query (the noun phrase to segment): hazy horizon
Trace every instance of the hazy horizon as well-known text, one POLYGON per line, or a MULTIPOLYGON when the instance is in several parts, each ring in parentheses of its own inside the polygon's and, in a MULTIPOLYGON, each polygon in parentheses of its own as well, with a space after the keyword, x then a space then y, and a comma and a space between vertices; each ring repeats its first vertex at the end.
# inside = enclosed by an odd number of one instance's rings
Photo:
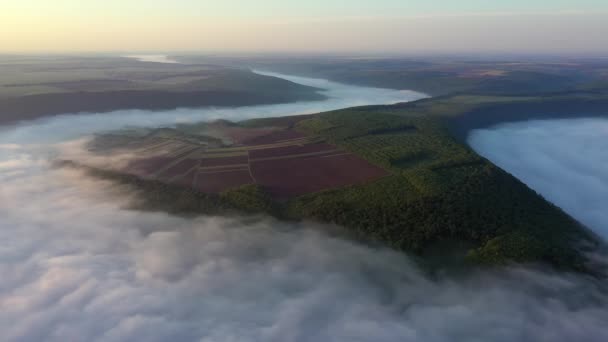
POLYGON ((454 341, 529 342, 608 342, 608 115, 608 0, 214 0, 5 0, 0 10, 0 273, 0 342, 78 341, 123 342, 343 342, 450 342, 454 341))
POLYGON ((449 4, 438 1, 350 1, 346 7, 341 1, 310 1, 304 4, 294 1, 268 1, 263 4, 248 0, 226 3, 185 0, 147 2, 145 6, 135 1, 89 1, 83 3, 72 0, 52 1, 31 0, 5 4, 0 15, 4 28, 0 34, 1 54, 50 53, 138 52, 306 53, 361 54, 381 55, 435 53, 448 54, 475 53, 608 55, 604 32, 608 32, 608 2, 585 0, 574 4, 570 1, 511 1, 507 4, 494 1, 465 1, 449 4))

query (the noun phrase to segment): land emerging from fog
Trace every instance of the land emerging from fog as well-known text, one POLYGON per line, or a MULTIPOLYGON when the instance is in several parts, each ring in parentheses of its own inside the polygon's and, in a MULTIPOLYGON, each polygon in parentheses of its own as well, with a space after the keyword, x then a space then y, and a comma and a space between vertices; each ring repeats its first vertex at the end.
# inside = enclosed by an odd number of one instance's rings
POLYGON ((157 110, 211 106, 229 107, 320 100, 324 98, 315 89, 277 78, 256 74, 247 69, 207 64, 186 65, 176 63, 142 62, 127 57, 62 57, 0 56, 0 124, 33 119, 60 114, 86 112, 96 113, 130 109, 157 110))
POLYGON ((232 106, 319 100, 324 98, 317 89, 249 71, 260 68, 369 86, 422 91, 435 97, 396 105, 357 107, 316 114, 232 122, 227 120, 156 128, 138 128, 98 134, 87 146, 88 152, 98 156, 131 155, 121 166, 90 165, 77 160, 63 160, 62 165, 83 168, 94 175, 128 185, 139 192, 138 209, 166 211, 183 215, 212 214, 268 214, 284 220, 311 220, 344 226, 358 238, 412 253, 427 263, 488 265, 539 262, 565 269, 598 273, 588 256, 604 244, 592 232, 512 176, 477 154, 465 144, 469 131, 508 122, 534 119, 601 116, 608 116, 608 64, 604 61, 499 61, 376 59, 286 59, 242 57, 184 57, 173 57, 183 64, 144 63, 124 58, 74 58, 40 59, 5 58, 1 66, 4 77, 0 89, 0 122, 11 122, 64 113, 109 111, 121 109, 167 109, 183 107, 232 106))
POLYGON ((311 115, 249 120, 240 122, 218 121, 210 123, 179 125, 173 128, 127 131, 99 135, 88 145, 89 151, 100 154, 129 153, 139 156, 120 169, 88 168, 92 174, 132 186, 143 194, 137 208, 184 214, 264 213, 288 220, 312 220, 344 226, 361 239, 378 242, 418 255, 426 262, 457 265, 470 264, 494 265, 515 262, 542 262, 561 268, 595 273, 585 254, 600 248, 600 240, 586 228, 512 176, 478 155, 465 144, 463 138, 468 130, 502 121, 508 113, 515 113, 515 119, 536 113, 550 113, 554 116, 566 115, 572 107, 564 106, 565 101, 584 113, 605 113, 608 98, 575 96, 510 97, 454 95, 389 106, 359 107, 311 115))

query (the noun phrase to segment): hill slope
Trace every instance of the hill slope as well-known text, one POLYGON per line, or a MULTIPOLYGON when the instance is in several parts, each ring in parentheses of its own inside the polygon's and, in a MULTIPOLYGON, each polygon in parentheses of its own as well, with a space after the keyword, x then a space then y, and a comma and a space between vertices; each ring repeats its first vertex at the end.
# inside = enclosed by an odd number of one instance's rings
POLYGON ((129 109, 164 110, 178 108, 210 106, 238 106, 320 100, 325 98, 316 89, 273 77, 256 74, 248 70, 209 65, 195 65, 144 63, 124 58, 44 57, 0 57, 0 124, 60 114, 84 112, 104 112, 129 109))
MULTIPOLYGON (((514 100, 475 97, 475 103, 466 103, 463 98, 449 99, 461 104, 452 112, 442 111, 447 99, 425 100, 405 105, 358 108, 298 117, 260 119, 224 125, 243 130, 279 130, 297 131, 311 141, 324 143, 361 158, 387 172, 383 177, 359 181, 351 185, 329 186, 318 191, 294 194, 287 197, 278 197, 263 182, 212 192, 204 191, 158 179, 148 179, 115 171, 93 169, 95 174, 133 185, 142 191, 142 208, 186 214, 239 212, 271 214, 280 218, 294 220, 310 219, 345 226, 361 238, 384 243, 395 248, 423 255, 447 254, 445 248, 453 249, 465 260, 480 264, 502 264, 510 262, 545 262, 561 268, 589 271, 583 251, 598 247, 597 239, 577 222, 515 178, 479 156, 456 138, 449 127, 482 105, 506 103, 508 107, 519 101, 537 101, 521 98, 514 100)), ((207 123, 194 129, 192 125, 179 127, 171 134, 207 134, 207 123)), ((226 146, 224 152, 239 153, 243 147, 226 146)), ((441 262, 446 263, 454 254, 449 254, 441 262)), ((300 181, 294 172, 292 184, 300 181)))

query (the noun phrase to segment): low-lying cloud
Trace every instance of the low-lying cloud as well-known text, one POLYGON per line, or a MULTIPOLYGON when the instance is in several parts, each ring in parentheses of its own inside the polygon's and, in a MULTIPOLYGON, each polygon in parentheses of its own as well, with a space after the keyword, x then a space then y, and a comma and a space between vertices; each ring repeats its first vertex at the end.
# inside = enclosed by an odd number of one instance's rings
POLYGON ((9 127, 0 127, 0 145, 20 143, 33 144, 41 144, 62 142, 68 139, 74 139, 89 134, 120 129, 127 127, 162 127, 173 126, 179 123, 189 123, 221 119, 238 121, 254 118, 309 114, 356 106, 382 104, 389 104, 411 101, 427 97, 427 95, 412 91, 374 88, 346 85, 322 79, 282 75, 282 74, 258 71, 257 73, 281 78, 297 83, 322 89, 320 92, 329 98, 322 101, 298 102, 283 104, 249 106, 234 108, 228 107, 216 108, 180 109, 160 111, 136 110, 122 110, 106 113, 81 113, 77 115, 63 115, 31 121, 9 127))
MULTIPOLYGON (((309 223, 286 223, 263 217, 211 217, 183 218, 164 214, 125 209, 134 194, 128 189, 106 181, 90 178, 76 169, 50 167, 55 158, 64 156, 95 163, 121 163, 122 156, 92 158, 82 151, 83 135, 102 130, 122 128, 129 125, 146 126, 170 125, 183 119, 192 121, 213 118, 214 113, 225 119, 298 113, 357 102, 342 97, 331 103, 252 107, 239 109, 157 112, 136 111, 56 117, 4 129, 0 137, 0 328, 3 341, 431 341, 608 341, 608 293, 605 282, 574 274, 558 274, 538 269, 518 268, 477 272, 466 276, 428 275, 403 254, 386 249, 367 246, 343 238, 338 228, 309 223)), ((368 99, 378 93, 360 94, 368 99)))
POLYGON ((506 124, 495 128, 473 131, 469 139, 470 145, 479 153, 514 175, 557 205, 602 236, 608 239, 608 119, 570 119, 568 120, 554 120, 534 121, 506 124))
MULTIPOLYGON (((603 282, 576 275, 558 275, 545 271, 519 268, 481 272, 464 277, 430 276, 421 271, 407 256, 391 250, 366 246, 342 238, 333 228, 310 223, 292 224, 261 217, 248 218, 200 217, 193 219, 125 209, 132 195, 128 190, 108 182, 89 178, 75 169, 52 169, 44 156, 22 159, 23 151, 11 148, 8 156, 14 155, 15 163, 5 155, 5 166, 0 176, 0 239, 3 243, 0 249, 0 328, 6 341, 353 341, 443 341, 466 340, 501 341, 603 341, 608 339, 608 294, 603 282)), ((71 143, 59 147, 72 152, 71 143)))

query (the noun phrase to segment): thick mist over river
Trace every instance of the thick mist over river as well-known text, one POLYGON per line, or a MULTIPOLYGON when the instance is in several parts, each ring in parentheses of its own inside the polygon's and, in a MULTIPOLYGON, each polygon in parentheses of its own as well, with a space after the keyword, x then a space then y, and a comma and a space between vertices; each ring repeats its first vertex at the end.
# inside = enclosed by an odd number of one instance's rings
POLYGON ((520 179, 533 189, 605 238, 608 238, 608 119, 569 119, 567 120, 540 120, 506 124, 490 129, 476 130, 470 134, 469 143, 477 152, 520 179))
POLYGON ((132 126, 154 127, 221 118, 234 119, 307 113, 365 104, 390 103, 421 98, 419 93, 348 86, 322 80, 280 76, 293 81, 326 89, 327 101, 227 109, 182 109, 161 112, 121 111, 105 114, 66 115, 0 128, 0 326, 2 340, 13 341, 403 341, 608 341, 608 297, 600 281, 582 276, 524 268, 508 268, 498 271, 482 271, 460 278, 426 275, 402 253, 366 246, 342 238, 338 228, 308 223, 291 224, 264 217, 200 217, 188 219, 164 214, 124 209, 134 195, 129 190, 105 181, 89 178, 77 170, 51 168, 54 157, 80 150, 80 158, 92 158, 79 149, 89 134, 132 126))
POLYGON ((7 143, 24 142, 29 144, 36 142, 57 142, 93 133, 130 127, 150 127, 171 126, 176 124, 221 119, 237 121, 254 118, 309 114, 356 106, 380 104, 391 104, 411 101, 427 97, 427 95, 412 91, 372 88, 347 85, 320 79, 283 75, 275 73, 257 71, 257 73, 281 78, 301 84, 322 89, 320 92, 328 98, 324 101, 304 102, 298 102, 286 104, 264 105, 232 108, 219 108, 179 109, 164 111, 132 110, 123 110, 106 113, 82 113, 78 115, 63 115, 26 122, 9 128, 0 126, 0 144, 7 143))

